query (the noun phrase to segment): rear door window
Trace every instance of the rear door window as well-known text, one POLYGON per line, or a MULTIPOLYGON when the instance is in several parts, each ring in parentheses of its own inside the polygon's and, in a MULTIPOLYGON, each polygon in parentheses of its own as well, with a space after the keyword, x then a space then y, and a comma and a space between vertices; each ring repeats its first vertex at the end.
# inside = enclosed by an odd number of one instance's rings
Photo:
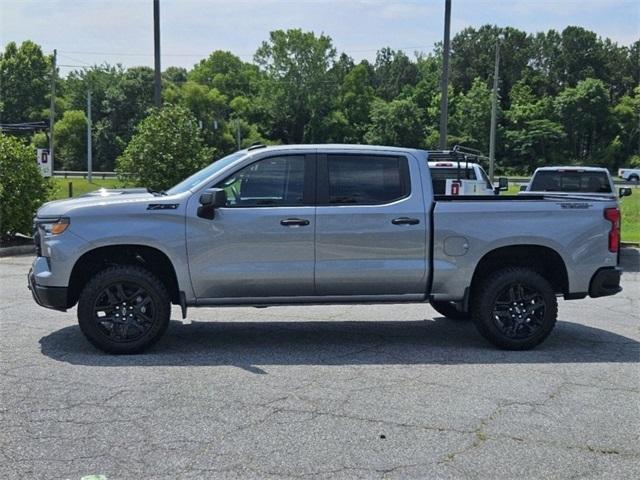
POLYGON ((408 196, 410 192, 408 165, 406 157, 367 155, 350 155, 328 154, 326 158, 327 172, 327 190, 321 199, 321 203, 335 204, 370 205, 389 203, 408 196))

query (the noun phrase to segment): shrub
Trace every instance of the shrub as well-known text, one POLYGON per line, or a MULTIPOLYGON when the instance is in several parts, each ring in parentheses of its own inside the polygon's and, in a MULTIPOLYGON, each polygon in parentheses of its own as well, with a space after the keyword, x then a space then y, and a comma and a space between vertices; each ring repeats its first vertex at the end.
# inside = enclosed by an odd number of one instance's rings
POLYGON ((0 134, 0 236, 5 237, 12 234, 19 233, 29 234, 32 229, 32 218, 39 206, 47 200, 51 187, 49 181, 41 176, 36 160, 35 151, 14 137, 0 134))
POLYGON ((116 161, 116 170, 122 180, 156 190, 164 190, 174 185, 211 162, 214 150, 204 146, 196 120, 189 110, 182 107, 169 105, 152 111, 136 128, 136 132, 123 153, 116 161))

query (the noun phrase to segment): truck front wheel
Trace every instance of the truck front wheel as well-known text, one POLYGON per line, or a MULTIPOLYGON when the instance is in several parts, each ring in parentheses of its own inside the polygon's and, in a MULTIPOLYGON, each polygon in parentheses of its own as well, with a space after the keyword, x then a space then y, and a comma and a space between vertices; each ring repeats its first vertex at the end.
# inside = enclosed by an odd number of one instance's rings
POLYGON ((454 302, 440 301, 431 301, 430 304, 436 311, 445 317, 455 320, 464 320, 469 318, 469 313, 464 311, 458 310, 454 302))
POLYGON ((116 354, 128 354, 139 353, 157 341, 167 329, 170 317, 170 298, 162 282, 154 275, 143 268, 133 265, 121 265, 108 268, 96 274, 85 286, 80 296, 78 304, 78 321, 82 332, 93 345, 104 352, 116 354))
POLYGON ((472 296, 471 316, 480 334, 487 340, 500 348, 510 350, 523 350, 532 348, 541 343, 550 333, 555 325, 557 317, 557 301, 553 286, 541 275, 530 268, 507 268, 493 273, 484 279, 472 296))

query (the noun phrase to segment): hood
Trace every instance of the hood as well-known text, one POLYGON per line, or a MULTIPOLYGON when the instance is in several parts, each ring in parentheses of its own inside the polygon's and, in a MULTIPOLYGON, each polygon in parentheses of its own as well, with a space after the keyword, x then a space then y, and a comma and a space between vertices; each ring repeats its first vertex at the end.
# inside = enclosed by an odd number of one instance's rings
POLYGON ((37 213, 37 217, 52 217, 65 216, 71 214, 73 210, 85 209, 92 207, 103 207, 109 205, 113 206, 127 204, 142 202, 147 202, 151 199, 166 199, 166 197, 159 197, 147 192, 143 189, 141 192, 116 193, 108 193, 104 195, 97 194, 95 195, 86 195, 76 198, 52 201, 41 206, 37 213))
POLYGON ((150 193, 148 189, 144 188, 132 188, 110 189, 103 188, 87 193, 80 196, 80 198, 89 197, 96 197, 94 196, 102 197, 115 195, 132 194, 146 193, 150 193))

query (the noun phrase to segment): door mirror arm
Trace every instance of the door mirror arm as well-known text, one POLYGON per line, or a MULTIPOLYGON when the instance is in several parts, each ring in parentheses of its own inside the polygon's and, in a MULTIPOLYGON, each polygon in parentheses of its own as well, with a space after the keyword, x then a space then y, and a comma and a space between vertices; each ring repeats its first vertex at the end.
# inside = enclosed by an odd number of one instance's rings
POLYGON ((209 219, 213 219, 215 216, 215 209, 226 206, 227 200, 225 189, 215 188, 211 188, 204 191, 200 196, 199 201, 200 205, 198 208, 197 213, 198 217, 209 219))

